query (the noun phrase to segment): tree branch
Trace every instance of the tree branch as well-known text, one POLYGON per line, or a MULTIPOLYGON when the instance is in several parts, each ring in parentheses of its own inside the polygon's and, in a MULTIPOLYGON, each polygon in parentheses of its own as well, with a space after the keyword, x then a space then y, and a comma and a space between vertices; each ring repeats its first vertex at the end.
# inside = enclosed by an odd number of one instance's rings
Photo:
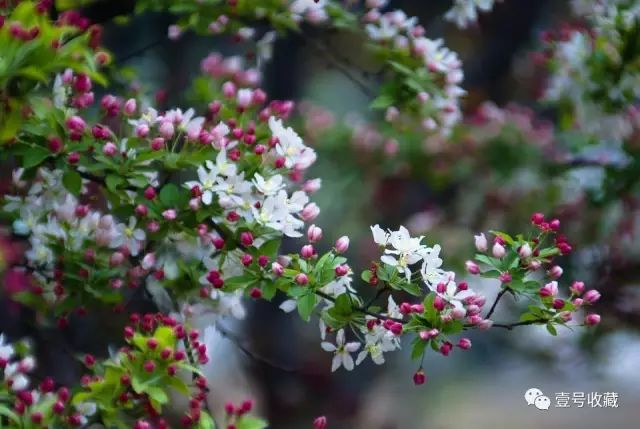
POLYGON ((498 294, 485 318, 489 319, 493 314, 501 298, 509 291, 509 287, 504 287, 498 294))

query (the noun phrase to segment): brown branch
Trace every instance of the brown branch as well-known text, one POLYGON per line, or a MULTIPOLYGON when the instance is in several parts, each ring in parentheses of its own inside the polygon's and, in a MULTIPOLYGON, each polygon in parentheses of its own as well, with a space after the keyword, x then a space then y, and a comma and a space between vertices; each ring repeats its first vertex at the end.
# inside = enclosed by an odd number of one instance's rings
POLYGON ((217 323, 215 326, 222 336, 229 340, 231 342, 242 352, 251 359, 257 362, 278 370, 289 373, 295 373, 300 371, 295 368, 286 367, 276 362, 269 358, 259 355, 251 350, 237 334, 225 328, 221 324, 217 323))
POLYGON ((548 320, 542 319, 538 319, 534 320, 531 320, 512 323, 508 324, 498 323, 494 323, 491 328, 500 328, 504 329, 511 330, 516 327, 523 326, 525 326, 537 324, 545 324, 549 321, 548 320))
POLYGON ((509 287, 504 287, 498 294, 491 307, 485 318, 488 319, 492 316, 496 308, 498 303, 503 296, 509 291, 509 287))

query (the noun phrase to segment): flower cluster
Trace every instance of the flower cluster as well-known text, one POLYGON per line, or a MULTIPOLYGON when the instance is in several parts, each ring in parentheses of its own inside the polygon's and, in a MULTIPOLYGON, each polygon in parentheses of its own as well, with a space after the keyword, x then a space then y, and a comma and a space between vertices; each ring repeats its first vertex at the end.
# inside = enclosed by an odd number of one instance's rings
POLYGON ((162 415, 162 410, 169 402, 169 391, 174 391, 189 398, 189 409, 181 418, 181 427, 212 427, 212 418, 206 409, 207 382, 195 365, 207 363, 207 345, 200 341, 198 331, 190 329, 172 317, 160 314, 134 314, 130 316, 131 325, 124 327, 124 337, 128 345, 123 347, 107 361, 99 362, 91 355, 84 356, 84 363, 92 370, 93 376, 83 378, 83 389, 74 395, 72 403, 90 407, 97 413, 106 426, 125 420, 124 412, 135 420, 134 428, 149 427, 168 428, 168 422, 162 415))
POLYGON ((402 121, 401 111, 415 113, 424 131, 436 132, 446 136, 461 117, 459 99, 466 92, 459 86, 463 79, 462 64, 456 53, 445 47, 442 39, 433 40, 424 36, 425 31, 415 17, 409 18, 401 9, 384 13, 374 6, 363 18, 366 23, 365 29, 375 55, 383 59, 394 77, 393 81, 383 86, 380 96, 372 102, 372 107, 386 109, 386 118, 389 122, 402 121))
POLYGON ((479 12, 489 12, 493 7, 496 0, 454 0, 454 3, 450 10, 445 15, 445 19, 454 23, 460 28, 466 28, 471 24, 477 21, 479 12))
POLYGON ((27 427, 53 427, 63 425, 67 427, 78 427, 86 424, 89 417, 95 413, 95 408, 84 404, 71 405, 71 391, 63 386, 56 388, 54 380, 48 377, 42 380, 40 384, 35 387, 30 387, 30 374, 36 366, 35 358, 30 354, 28 343, 22 342, 13 344, 6 342, 5 336, 0 334, 0 368, 3 372, 0 388, 0 406, 3 410, 0 414, 0 423, 10 428, 27 427))
POLYGON ((98 67, 109 62, 109 55, 98 49, 101 37, 101 29, 96 26, 89 27, 88 22, 79 20, 76 14, 62 13, 56 22, 49 21, 48 12, 53 4, 52 0, 22 1, 13 8, 9 8, 6 16, 0 7, 0 42, 3 46, 4 65, 0 73, 0 93, 4 99, 0 118, 0 142, 13 139, 18 129, 18 124, 24 114, 29 114, 30 109, 42 108, 29 95, 29 91, 42 82, 47 82, 50 75, 72 68, 82 75, 88 75, 102 83, 105 79, 98 72, 98 67))
POLYGON ((557 32, 550 31, 543 34, 545 50, 542 56, 550 70, 550 78, 543 98, 568 109, 569 123, 586 133, 605 140, 619 141, 629 136, 633 130, 630 119, 631 109, 638 97, 638 80, 637 59, 640 53, 635 43, 638 30, 638 9, 636 1, 618 1, 607 4, 599 1, 575 2, 575 11, 585 19, 585 25, 566 26, 557 32))
MULTIPOLYGON (((575 313, 596 302, 601 297, 597 290, 585 290, 584 282, 576 281, 569 287, 569 295, 565 298, 559 294, 558 280, 563 274, 563 268, 555 262, 554 257, 571 253, 573 249, 565 236, 559 233, 560 223, 558 219, 547 220, 542 213, 533 213, 531 220, 537 231, 529 240, 522 236, 512 237, 504 232, 493 231, 494 239, 491 246, 483 232, 475 237, 475 246, 479 253, 475 257, 475 261, 467 261, 466 268, 470 274, 499 280, 501 285, 501 295, 507 292, 515 296, 520 295, 526 296, 534 302, 521 317, 521 322, 546 324, 548 330, 555 335, 556 331, 555 325, 565 325, 573 319, 575 313)), ((594 313, 585 315, 583 321, 583 325, 597 325, 600 321, 600 315, 594 313)))

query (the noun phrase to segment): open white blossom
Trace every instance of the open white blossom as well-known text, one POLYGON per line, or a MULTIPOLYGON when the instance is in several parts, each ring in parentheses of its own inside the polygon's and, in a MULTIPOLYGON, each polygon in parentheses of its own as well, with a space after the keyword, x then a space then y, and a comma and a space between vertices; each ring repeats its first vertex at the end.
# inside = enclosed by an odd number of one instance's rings
POLYGON ((478 17, 478 12, 488 12, 494 7, 494 0, 454 0, 454 3, 452 7, 445 15, 445 19, 454 23, 460 28, 466 28, 469 24, 477 22, 478 17))
POLYGON ((278 142, 276 146, 276 152, 285 159, 285 165, 287 168, 306 169, 316 160, 316 152, 311 148, 305 146, 299 135, 290 127, 284 127, 281 120, 270 116, 269 123, 270 129, 273 135, 278 138, 278 142))
POLYGON ((344 329, 340 329, 336 336, 336 343, 335 345, 326 341, 322 342, 321 346, 323 350, 334 353, 334 357, 332 361, 332 372, 343 366, 346 370, 350 371, 354 369, 354 361, 351 354, 356 352, 360 347, 362 345, 358 342, 346 342, 344 329))

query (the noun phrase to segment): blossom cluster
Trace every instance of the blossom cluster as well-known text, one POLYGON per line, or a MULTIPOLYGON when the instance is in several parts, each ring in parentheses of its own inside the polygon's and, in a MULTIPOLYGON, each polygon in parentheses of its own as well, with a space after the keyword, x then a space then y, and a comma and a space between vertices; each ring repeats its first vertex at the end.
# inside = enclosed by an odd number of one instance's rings
POLYGON ((445 15, 445 19, 454 23, 460 28, 466 28, 477 21, 479 12, 489 12, 494 6, 495 0, 455 0, 450 10, 445 15))
POLYGON ((557 32, 550 31, 543 34, 545 49, 543 56, 551 73, 543 97, 547 101, 568 107, 569 123, 585 133, 601 139, 617 142, 629 136, 633 130, 631 116, 638 94, 638 80, 637 59, 639 52, 635 45, 638 23, 638 7, 635 1, 602 2, 598 1, 574 1, 575 12, 585 20, 581 25, 566 26, 557 32))
POLYGON ((382 13, 378 7, 373 7, 364 16, 366 34, 372 43, 371 47, 377 56, 383 58, 395 78, 392 82, 382 87, 380 96, 373 102, 372 107, 386 109, 386 118, 388 122, 403 121, 402 112, 413 112, 424 130, 447 135, 451 129, 462 117, 458 99, 466 93, 460 86, 463 79, 462 64, 456 53, 445 47, 442 39, 433 40, 426 37, 424 28, 417 23, 417 17, 407 17, 403 11, 399 10, 382 13))
POLYGON ((28 343, 8 343, 4 335, 0 334, 0 368, 3 372, 0 382, 0 405, 2 409, 0 416, 0 422, 8 427, 38 427, 66 425, 70 427, 79 427, 85 425, 90 417, 95 413, 95 406, 81 402, 71 404, 71 391, 62 385, 57 388, 54 380, 48 377, 42 380, 38 386, 31 387, 30 373, 35 369, 36 361, 29 351, 28 343))

